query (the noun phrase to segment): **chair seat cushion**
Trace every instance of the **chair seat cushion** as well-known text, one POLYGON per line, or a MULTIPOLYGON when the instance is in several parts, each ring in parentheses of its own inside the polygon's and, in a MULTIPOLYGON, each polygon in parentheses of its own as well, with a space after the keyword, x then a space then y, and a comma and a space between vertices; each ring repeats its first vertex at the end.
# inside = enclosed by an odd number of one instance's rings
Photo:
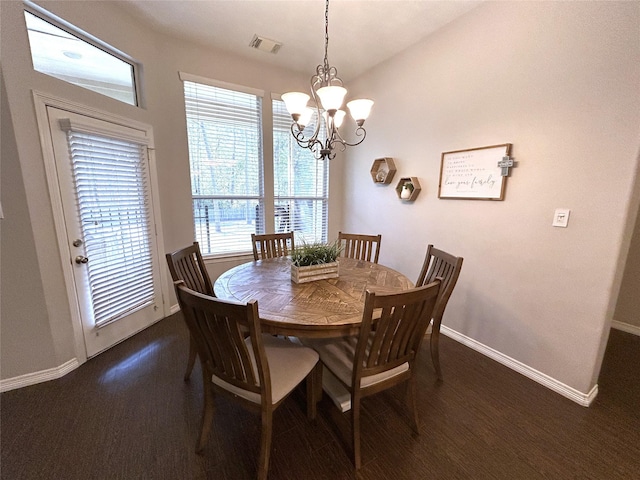
MULTIPOLYGON (((273 405, 278 402, 287 395, 308 375, 318 362, 319 357, 317 352, 310 348, 297 344, 285 339, 267 334, 262 334, 262 339, 269 368, 271 380, 272 400, 273 405)), ((255 403, 261 403, 261 396, 230 384, 215 375, 211 378, 213 383, 236 395, 255 403)), ((251 340, 249 336, 245 341, 248 347, 254 369, 257 373, 251 340)))
MULTIPOLYGON (((323 364, 342 382, 347 386, 351 386, 354 359, 356 346, 358 341, 358 337, 352 336, 333 339, 300 339, 303 344, 317 351, 323 364)), ((394 368, 377 374, 362 377, 360 386, 365 387, 370 386, 407 371, 410 365, 406 362, 394 368)))

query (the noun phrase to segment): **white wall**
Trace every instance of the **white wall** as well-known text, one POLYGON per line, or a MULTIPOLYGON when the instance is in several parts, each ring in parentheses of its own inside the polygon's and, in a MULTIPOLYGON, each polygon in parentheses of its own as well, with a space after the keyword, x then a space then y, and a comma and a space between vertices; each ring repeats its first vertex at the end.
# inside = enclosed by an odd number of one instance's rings
MULTIPOLYGON (((0 318, 12 318, 11 322, 3 321, 0 325, 0 351, 3 357, 21 357, 24 352, 29 356, 29 362, 36 371, 48 368, 55 360, 53 341, 48 323, 41 320, 47 316, 42 283, 36 273, 38 269, 36 250, 30 223, 25 190, 23 182, 18 180, 22 177, 22 170, 18 160, 17 149, 3 79, 2 79, 0 112, 1 120, 1 143, 0 158, 2 162, 0 169, 0 189, 4 219, 0 220, 0 289, 0 318), (24 344, 36 343, 40 347, 31 349, 24 344)), ((3 360, 0 366, 2 374, 7 370, 7 366, 3 360)))
POLYGON ((444 318, 444 325, 558 383, 585 395, 592 391, 597 378, 633 226, 627 219, 637 208, 638 197, 633 195, 633 179, 637 175, 640 119, 640 3, 634 2, 498 2, 481 6, 420 43, 362 76, 352 89, 366 93, 376 100, 368 125, 368 137, 364 145, 352 150, 346 162, 344 217, 348 231, 383 233, 380 261, 416 278, 428 243, 465 258, 462 273, 444 318), (440 200, 437 196, 441 152, 512 142, 512 154, 518 163, 507 183, 505 201, 440 200), (418 176, 423 189, 414 204, 401 204, 391 186, 374 185, 368 173, 372 160, 384 156, 396 157, 397 177, 418 176), (551 227, 553 211, 559 207, 572 209, 568 229, 551 227))

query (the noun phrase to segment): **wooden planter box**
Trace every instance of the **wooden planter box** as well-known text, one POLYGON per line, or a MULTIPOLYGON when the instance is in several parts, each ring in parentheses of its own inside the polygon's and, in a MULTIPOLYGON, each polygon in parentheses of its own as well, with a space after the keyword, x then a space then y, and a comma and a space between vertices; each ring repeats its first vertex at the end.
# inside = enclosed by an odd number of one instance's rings
POLYGON ((333 262, 324 264, 299 267, 292 264, 291 267, 291 278, 294 283, 304 283, 313 281, 338 277, 338 262, 333 262))

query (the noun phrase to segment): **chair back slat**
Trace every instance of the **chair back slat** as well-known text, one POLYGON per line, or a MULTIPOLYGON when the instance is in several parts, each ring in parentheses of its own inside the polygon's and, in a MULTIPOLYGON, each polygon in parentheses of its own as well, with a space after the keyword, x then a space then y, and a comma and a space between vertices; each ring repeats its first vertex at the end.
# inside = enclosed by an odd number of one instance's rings
POLYGON ((200 294, 186 287, 185 282, 176 282, 176 292, 183 315, 196 344, 201 363, 209 379, 213 375, 228 383, 244 390, 262 395, 270 401, 271 397, 270 377, 264 347, 262 343, 257 301, 250 301, 247 305, 222 300, 200 294), (251 339, 250 345, 246 341, 244 333, 248 331, 251 339))
POLYGON ((185 284, 189 289, 208 295, 214 296, 214 290, 200 251, 198 242, 194 242, 192 245, 178 250, 174 252, 165 254, 167 261, 171 276, 173 281, 183 280, 185 284))
POLYGON ((287 233, 267 234, 251 234, 252 241, 254 260, 260 260, 272 258, 288 256, 295 249, 294 240, 294 235, 292 231, 287 233))
POLYGON ((400 293, 378 295, 367 290, 361 331, 355 355, 353 375, 356 386, 362 377, 376 374, 396 367, 406 362, 412 365, 436 304, 440 287, 440 279, 428 285, 400 293), (374 311, 380 311, 380 317, 373 323, 374 311))
POLYGON ((341 256, 344 257, 378 263, 380 243, 381 243, 381 235, 374 235, 352 234, 339 232, 338 239, 341 249, 341 256))
POLYGON ((425 258, 416 286, 420 286, 432 282, 438 278, 442 279, 442 285, 439 300, 434 312, 433 318, 439 321, 443 316, 446 306, 456 284, 460 274, 463 261, 463 257, 457 257, 441 250, 435 248, 430 244, 427 248, 427 252, 425 258))

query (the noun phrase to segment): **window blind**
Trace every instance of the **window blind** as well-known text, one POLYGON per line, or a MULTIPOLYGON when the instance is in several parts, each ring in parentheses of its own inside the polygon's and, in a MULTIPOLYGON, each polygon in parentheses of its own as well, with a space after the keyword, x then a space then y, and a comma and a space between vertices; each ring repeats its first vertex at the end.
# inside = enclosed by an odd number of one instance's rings
POLYGON ((184 80, 185 102, 195 230, 195 236, 204 254, 217 255, 251 252, 250 234, 260 230, 264 213, 262 130, 262 98, 256 95, 184 80))
POLYGON ((148 216, 149 192, 146 147, 136 142, 89 133, 70 130, 67 134, 71 156, 75 190, 86 256, 90 259, 87 265, 93 311, 96 326, 104 325, 154 301, 153 270, 150 235, 150 220, 148 216))
MULTIPOLYGON (((296 243, 311 243, 327 241, 328 206, 328 184, 329 162, 316 160, 310 150, 298 146, 291 133, 291 118, 282 100, 273 99, 272 103, 273 107, 273 119, 275 218, 276 231, 295 231, 296 243)), ((305 131, 313 132, 316 123, 312 121, 310 125, 306 126, 305 131)))

